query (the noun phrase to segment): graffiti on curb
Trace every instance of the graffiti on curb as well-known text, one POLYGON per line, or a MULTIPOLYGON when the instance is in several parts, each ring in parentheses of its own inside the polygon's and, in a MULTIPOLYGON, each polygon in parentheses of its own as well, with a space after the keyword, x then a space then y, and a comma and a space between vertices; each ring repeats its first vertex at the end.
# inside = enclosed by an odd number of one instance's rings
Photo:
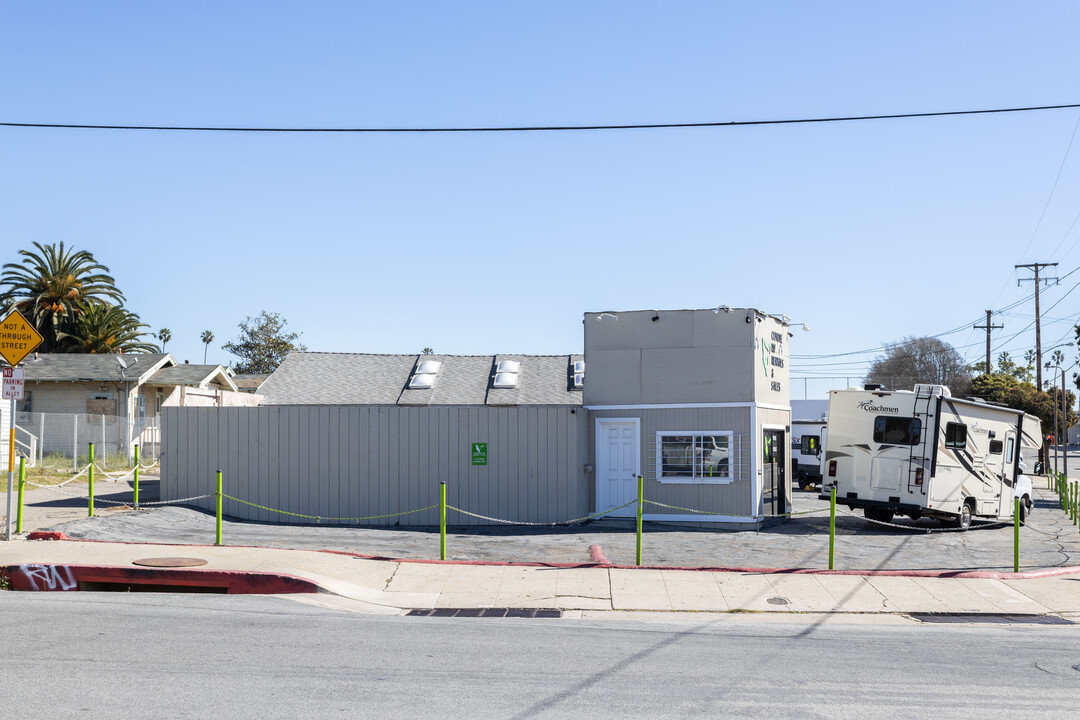
POLYGON ((11 568, 11 584, 14 589, 37 591, 69 591, 78 589, 78 582, 70 567, 62 565, 21 565, 11 568))

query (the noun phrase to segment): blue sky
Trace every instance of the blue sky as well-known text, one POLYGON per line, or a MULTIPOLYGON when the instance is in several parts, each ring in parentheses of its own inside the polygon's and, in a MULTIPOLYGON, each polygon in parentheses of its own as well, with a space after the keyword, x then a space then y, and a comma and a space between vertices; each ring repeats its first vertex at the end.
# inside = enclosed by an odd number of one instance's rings
MULTIPOLYGON (((1043 288, 1043 349, 1070 340, 1078 317, 1080 249, 1080 139, 1073 145, 1080 109, 1032 113, 790 126, 511 134, 252 134, 0 128, 3 261, 34 242, 71 244, 108 265, 132 308, 154 329, 170 327, 177 357, 202 362, 201 331, 215 332, 207 360, 226 364, 233 360, 219 345, 237 336, 237 323, 264 310, 280 312, 311 350, 406 353, 430 346, 444 354, 580 352, 585 311, 752 306, 809 324, 791 343, 795 355, 831 355, 869 349, 908 335, 943 335, 973 362, 983 356, 985 309, 1000 310, 993 349, 1018 357, 1034 345, 1032 285, 1014 264, 1055 261, 1062 283, 1043 288)), ((0 9, 0 121, 90 124, 320 127, 430 127, 700 122, 900 113, 1078 103, 1080 3, 996 2, 903 3, 369 2, 4 2, 0 9)), ((862 376, 872 353, 793 362, 793 377, 862 376)), ((846 381, 806 382, 811 398, 846 381)))

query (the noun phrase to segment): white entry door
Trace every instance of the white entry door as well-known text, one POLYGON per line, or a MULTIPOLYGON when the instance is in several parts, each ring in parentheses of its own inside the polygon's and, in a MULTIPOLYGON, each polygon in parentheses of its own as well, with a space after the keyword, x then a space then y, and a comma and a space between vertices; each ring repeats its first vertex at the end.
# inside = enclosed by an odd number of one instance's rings
MULTIPOLYGON (((597 512, 601 512, 634 500, 637 496, 637 476, 639 472, 639 423, 635 420, 598 420, 596 438, 596 496, 597 512)), ((610 515, 618 517, 636 516, 636 506, 630 505, 610 515)))

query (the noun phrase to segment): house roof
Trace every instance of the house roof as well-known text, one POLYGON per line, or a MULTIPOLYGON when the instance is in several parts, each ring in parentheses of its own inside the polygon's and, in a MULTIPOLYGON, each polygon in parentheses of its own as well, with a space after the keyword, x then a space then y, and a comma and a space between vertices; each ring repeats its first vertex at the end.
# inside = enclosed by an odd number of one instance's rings
POLYGON ((241 392, 255 392, 270 374, 234 374, 231 376, 234 383, 241 392))
POLYGON ((456 355, 394 355, 294 352, 263 383, 258 392, 264 399, 262 405, 334 405, 338 404, 423 406, 436 405, 582 405, 581 391, 572 388, 572 363, 583 359, 582 355, 537 356, 533 355, 464 356, 456 355), (500 360, 516 360, 521 363, 516 388, 502 389, 493 387, 495 370, 500 360), (407 386, 418 364, 425 361, 435 361, 441 363, 431 388, 413 389, 407 386))
POLYGON ((26 381, 135 381, 141 384, 157 370, 176 363, 169 353, 147 354, 121 354, 39 353, 26 359, 20 364, 26 381), (121 360, 126 364, 126 368, 120 365, 121 360))
POLYGON ((198 365, 184 364, 162 368, 152 375, 147 382, 159 385, 187 386, 204 387, 215 382, 233 391, 237 391, 237 386, 222 366, 218 365, 198 365))

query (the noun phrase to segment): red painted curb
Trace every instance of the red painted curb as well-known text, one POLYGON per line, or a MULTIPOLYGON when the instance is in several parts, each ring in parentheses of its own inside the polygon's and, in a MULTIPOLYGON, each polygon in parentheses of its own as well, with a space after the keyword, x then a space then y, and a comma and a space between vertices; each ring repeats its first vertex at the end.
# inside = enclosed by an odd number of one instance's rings
POLYGON ((12 566, 0 567, 0 574, 8 579, 11 589, 17 591, 84 591, 90 584, 107 585, 151 585, 168 588, 177 588, 176 592, 184 592, 183 588, 209 588, 229 594, 288 594, 321 592, 315 583, 292 575, 246 571, 214 570, 138 568, 116 566, 95 566, 52 564, 25 564, 12 566))
POLYGON ((611 565, 610 561, 607 560, 603 553, 602 547, 598 544, 594 544, 589 547, 589 552, 590 558, 593 562, 604 565, 611 565))
POLYGON ((28 534, 27 540, 71 540, 71 538, 64 533, 59 531, 35 531, 28 534))

